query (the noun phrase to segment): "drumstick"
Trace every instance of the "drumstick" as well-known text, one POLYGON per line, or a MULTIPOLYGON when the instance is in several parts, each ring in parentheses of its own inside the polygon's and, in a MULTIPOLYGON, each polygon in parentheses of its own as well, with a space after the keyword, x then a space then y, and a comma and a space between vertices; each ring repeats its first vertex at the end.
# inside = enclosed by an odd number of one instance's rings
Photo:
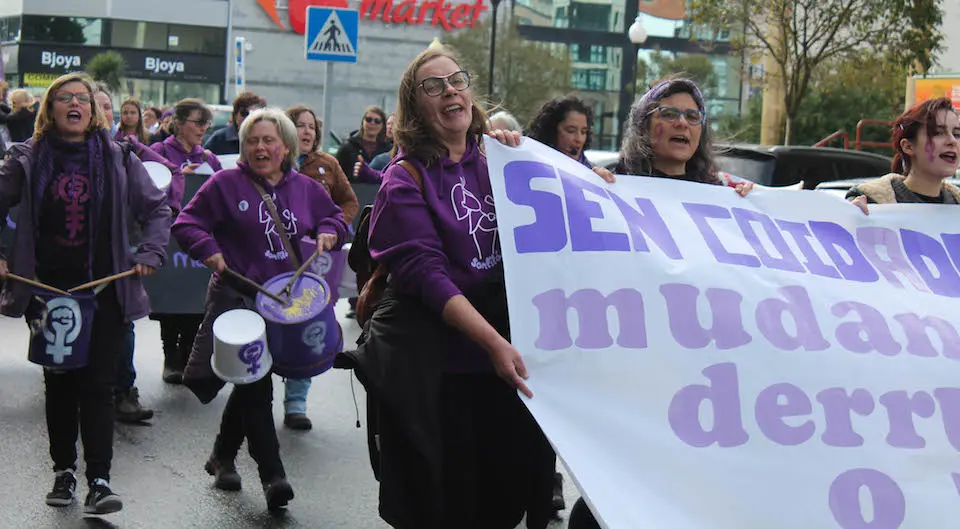
POLYGON ((282 305, 286 306, 288 303, 285 299, 264 288, 255 282, 243 276, 229 268, 224 268, 224 272, 241 281, 282 305))
POLYGON ((136 274, 136 269, 129 269, 131 270, 109 276, 83 284, 68 290, 68 292, 73 292, 89 288, 93 288, 102 284, 109 283, 109 282, 136 274))
POLYGON ((12 273, 8 273, 7 277, 24 283, 28 285, 43 289, 60 294, 68 296, 70 295, 69 293, 60 289, 44 284, 40 282, 29 279, 12 273))
POLYGON ((281 291, 281 295, 284 295, 288 297, 291 295, 290 291, 297 280, 307 269, 310 265, 320 254, 319 252, 313 252, 310 258, 303 263, 290 279, 281 291))

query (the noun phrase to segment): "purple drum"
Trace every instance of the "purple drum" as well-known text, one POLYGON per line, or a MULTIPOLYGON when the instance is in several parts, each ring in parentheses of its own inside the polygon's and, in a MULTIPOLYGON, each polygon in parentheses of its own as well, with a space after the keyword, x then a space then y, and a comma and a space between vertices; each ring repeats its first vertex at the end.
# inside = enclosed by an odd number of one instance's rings
POLYGON ((34 299, 42 300, 43 304, 33 303, 39 310, 29 310, 26 317, 31 333, 28 351, 28 361, 50 369, 71 370, 87 366, 95 308, 95 295, 91 292, 77 293, 68 297, 37 289, 34 293, 34 299))
MULTIPOLYGON (((311 378, 332 368, 335 355, 342 349, 342 334, 330 301, 331 291, 326 282, 316 274, 306 272, 294 283, 288 304, 283 305, 262 294, 257 294, 256 309, 265 320, 268 345, 273 357, 273 372, 283 377, 299 379, 311 378)), ((276 276, 263 285, 266 290, 279 294, 294 274, 290 272, 276 276)))
MULTIPOLYGON (((314 260, 310 267, 311 272, 323 278, 328 286, 331 286, 331 299, 330 304, 335 306, 339 298, 338 288, 342 280, 344 270, 347 260, 347 252, 342 250, 336 251, 325 251, 314 260)), ((315 240, 308 237, 303 237, 300 240, 301 254, 306 258, 316 251, 317 246, 315 240)))

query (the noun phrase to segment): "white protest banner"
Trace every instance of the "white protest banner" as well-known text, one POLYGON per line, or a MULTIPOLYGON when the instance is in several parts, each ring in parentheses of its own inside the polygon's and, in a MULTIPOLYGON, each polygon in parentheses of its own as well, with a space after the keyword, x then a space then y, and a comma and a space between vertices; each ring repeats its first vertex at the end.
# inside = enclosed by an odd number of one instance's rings
POLYGON ((524 356, 535 398, 525 401, 566 463, 601 523, 611 529, 876 529, 954 527, 960 517, 960 273, 960 209, 950 206, 905 205, 874 208, 869 217, 839 198, 821 192, 756 189, 744 199, 727 187, 624 175, 610 185, 573 160, 527 138, 519 149, 486 140, 486 150, 495 199, 507 284, 513 343, 524 356))

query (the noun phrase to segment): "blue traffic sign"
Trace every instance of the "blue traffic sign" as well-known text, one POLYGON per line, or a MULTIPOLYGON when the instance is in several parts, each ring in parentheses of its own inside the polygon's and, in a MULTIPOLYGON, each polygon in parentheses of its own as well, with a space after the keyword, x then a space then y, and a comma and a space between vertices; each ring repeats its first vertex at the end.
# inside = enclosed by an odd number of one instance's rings
POLYGON ((357 62, 358 26, 359 18, 357 9, 338 9, 326 7, 310 6, 307 9, 305 52, 306 60, 321 61, 357 62))

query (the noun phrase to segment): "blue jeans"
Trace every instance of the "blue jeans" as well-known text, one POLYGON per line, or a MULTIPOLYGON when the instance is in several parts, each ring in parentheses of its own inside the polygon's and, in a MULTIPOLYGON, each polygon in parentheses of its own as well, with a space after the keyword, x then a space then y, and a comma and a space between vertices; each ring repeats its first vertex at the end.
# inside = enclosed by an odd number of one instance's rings
POLYGON ((125 392, 133 387, 136 379, 136 373, 134 363, 134 346, 135 342, 134 325, 131 321, 131 323, 124 324, 121 334, 122 339, 119 353, 116 357, 115 393, 125 392))
POLYGON ((285 381, 285 395, 284 402, 285 414, 306 414, 306 400, 311 384, 311 379, 293 379, 287 378, 285 381))

